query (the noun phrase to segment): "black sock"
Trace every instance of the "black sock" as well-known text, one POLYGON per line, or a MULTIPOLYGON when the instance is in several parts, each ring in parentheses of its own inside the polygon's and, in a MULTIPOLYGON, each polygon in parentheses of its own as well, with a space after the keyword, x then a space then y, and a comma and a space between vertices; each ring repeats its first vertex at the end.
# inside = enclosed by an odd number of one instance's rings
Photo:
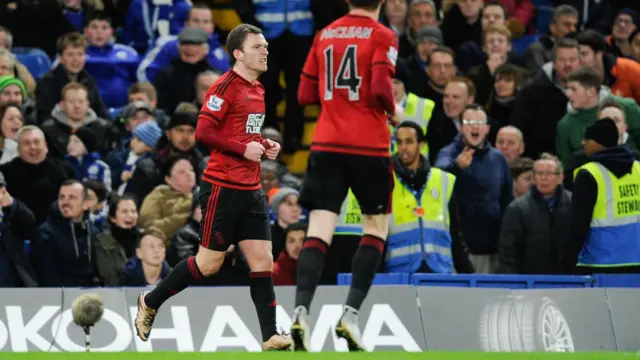
POLYGON ((295 307, 302 306, 309 310, 313 296, 320 280, 324 266, 325 257, 328 247, 327 243, 318 238, 309 237, 305 240, 297 262, 297 285, 295 303, 295 307))
POLYGON ((347 298, 346 305, 359 310, 370 288, 378 268, 384 248, 384 240, 372 235, 365 234, 362 238, 359 246, 354 256, 352 264, 352 281, 347 298))
POLYGON ((189 286, 196 283, 204 278, 204 277, 197 265, 195 260, 195 256, 193 256, 183 260, 170 272, 168 276, 164 279, 149 293, 145 296, 145 304, 149 307, 157 310, 167 299, 180 292, 189 286))
POLYGON ((274 287, 272 279, 272 272, 268 271, 263 272, 250 272, 250 293, 256 309, 262 334, 263 341, 269 340, 273 335, 277 333, 276 326, 276 303, 274 287))

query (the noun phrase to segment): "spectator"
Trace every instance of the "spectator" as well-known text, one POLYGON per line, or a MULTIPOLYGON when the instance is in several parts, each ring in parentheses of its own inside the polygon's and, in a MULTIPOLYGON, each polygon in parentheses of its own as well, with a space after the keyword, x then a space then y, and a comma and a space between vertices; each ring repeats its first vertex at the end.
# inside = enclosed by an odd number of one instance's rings
POLYGON ((508 163, 510 163, 521 157, 524 152, 525 146, 522 133, 518 128, 511 126, 505 126, 498 131, 496 139, 496 149, 500 151, 505 157, 508 163))
POLYGON ((407 92, 413 93, 419 97, 430 99, 436 103, 436 109, 441 109, 443 95, 445 86, 456 74, 455 60, 453 52, 450 48, 442 47, 438 47, 431 53, 426 70, 426 76, 412 74, 410 79, 404 79, 398 75, 401 80, 405 83, 407 92))
POLYGON ((178 112, 173 114, 165 132, 168 143, 162 144, 162 137, 158 142, 154 156, 142 160, 137 163, 135 170, 125 189, 125 193, 133 193, 141 202, 156 186, 164 183, 164 177, 159 174, 166 162, 171 156, 178 155, 187 156, 190 160, 194 169, 198 169, 197 173, 201 175, 202 171, 202 155, 195 147, 195 129, 197 121, 196 114, 178 112))
POLYGON ((286 230, 289 225, 296 223, 300 220, 301 208, 298 202, 300 194, 297 190, 289 188, 280 188, 269 200, 272 211, 277 215, 274 223, 271 227, 273 259, 278 259, 279 254, 285 249, 286 237, 286 230))
POLYGON ((67 180, 76 178, 74 168, 66 162, 48 157, 48 149, 43 131, 34 125, 28 125, 21 128, 17 133, 18 151, 18 157, 0 166, 0 170, 5 176, 7 184, 7 189, 15 198, 19 199, 33 212, 37 225, 43 222, 50 208, 51 203, 57 199, 60 185, 67 180))
POLYGON ((511 174, 513 181, 513 194, 516 199, 530 192, 530 189, 534 182, 534 161, 529 158, 518 158, 509 163, 511 174))
POLYGON ((150 228, 145 230, 141 236, 135 255, 125 264, 124 271, 124 277, 122 285, 127 286, 144 286, 155 285, 168 275, 172 269, 165 260, 166 254, 167 236, 161 231, 154 228, 150 228))
POLYGON ((500 128, 510 123, 510 119, 515 105, 517 93, 524 79, 523 69, 508 63, 497 67, 493 76, 493 84, 487 105, 488 115, 495 120, 500 128))
POLYGON ((549 28, 549 32, 541 35, 538 41, 530 45, 524 53, 525 66, 530 72, 535 73, 547 63, 553 61, 553 56, 555 44, 569 34, 574 33, 577 29, 579 14, 575 7, 568 5, 559 5, 553 11, 549 28))
POLYGON ((96 12, 87 15, 84 30, 88 43, 85 67, 86 71, 94 78, 105 106, 109 108, 118 108, 124 106, 127 102, 126 90, 136 81, 136 69, 140 61, 138 53, 131 47, 115 43, 111 19, 105 12, 96 12))
POLYGON ((195 178, 195 171, 189 159, 183 156, 177 156, 168 160, 161 171, 166 184, 158 185, 144 200, 140 212, 140 223, 143 228, 152 226, 157 228, 169 237, 173 237, 180 228, 185 225, 192 212, 193 192, 196 183, 195 178))
POLYGON ((577 169, 574 182, 570 234, 562 262, 565 273, 591 274, 596 273, 640 273, 640 267, 640 234, 637 230, 638 203, 640 203, 640 165, 636 160, 635 154, 628 149, 618 145, 619 135, 615 122, 610 119, 603 119, 596 122, 588 128, 585 134, 584 149, 586 155, 590 157, 590 162, 577 169))
POLYGON ((51 148, 51 156, 59 158, 63 158, 67 153, 67 146, 71 134, 77 131, 81 128, 87 128, 93 131, 96 135, 95 151, 102 153, 109 147, 108 141, 105 140, 110 131, 111 125, 108 121, 98 117, 95 112, 91 109, 88 97, 88 92, 85 86, 79 83, 72 82, 65 85, 61 92, 62 96, 59 104, 55 106, 51 112, 51 118, 42 123, 41 127, 47 137, 47 141, 51 148))
POLYGON ((95 133, 89 128, 84 127, 78 129, 75 133, 70 136, 67 148, 66 160, 75 167, 76 178, 81 181, 90 180, 97 181, 101 183, 106 187, 107 191, 111 191, 111 172, 109 167, 105 162, 101 160, 100 155, 96 150, 98 141, 95 133))
POLYGON ((33 267, 25 252, 24 240, 32 238, 33 232, 35 225, 33 214, 24 203, 14 197, 7 191, 5 178, 0 172, 0 224, 2 228, 0 235, 0 287, 37 287, 38 285, 33 267))
POLYGON ((475 83, 477 91, 476 101, 481 104, 487 104, 494 89, 494 77, 498 67, 505 64, 510 63, 508 57, 511 50, 511 33, 507 27, 500 25, 490 25, 484 30, 482 39, 483 49, 486 55, 486 62, 471 69, 468 75, 471 80, 475 83))
POLYGON ((9 162, 18 156, 18 144, 16 140, 18 132, 24 125, 24 120, 20 108, 16 105, 9 104, 7 105, 0 106, 0 165, 9 162))
MULTIPOLYGON (((416 52, 419 41, 420 31, 426 28, 433 29, 438 27, 436 7, 432 0, 414 0, 409 3, 407 22, 407 26, 403 32, 399 33, 399 58, 407 58, 411 56, 416 52)), ((443 45, 442 36, 438 29, 439 39, 439 45, 443 45)))
POLYGON ((507 274, 562 274, 561 262, 563 253, 569 234, 572 194, 563 188, 563 171, 562 166, 558 158, 550 154, 544 153, 535 163, 535 184, 529 193, 513 201, 506 210, 500 235, 499 254, 500 264, 497 272, 507 274))
POLYGON ((497 256, 499 233, 503 215, 506 208, 513 198, 513 184, 506 159, 498 150, 494 149, 486 139, 490 128, 486 114, 480 106, 473 104, 467 106, 462 114, 463 119, 459 135, 447 146, 440 151, 435 166, 456 176, 458 196, 465 201, 459 203, 462 229, 467 244, 471 254, 470 258, 477 273, 493 273, 497 269, 498 261, 497 256))
POLYGON ((583 67, 588 67, 594 69, 600 76, 602 83, 606 86, 611 88, 611 93, 620 96, 633 98, 636 102, 640 102, 640 63, 630 59, 620 58, 616 58, 614 55, 605 53, 607 45, 602 35, 592 30, 586 30, 577 35, 577 39, 580 45, 580 62, 583 67))
POLYGON ((26 92, 25 96, 33 97, 35 95, 36 83, 33 77, 27 68, 16 59, 14 55, 10 52, 10 48, 4 48, 0 45, 0 76, 13 76, 20 80, 24 85, 26 92))
POLYGON ((121 43, 133 47, 139 54, 143 54, 153 47, 157 39, 169 35, 174 35, 180 33, 185 23, 190 6, 188 2, 184 0, 173 0, 161 2, 150 2, 146 0, 132 0, 129 4, 124 23, 121 35, 121 43))
POLYGON ((118 152, 114 152, 106 159, 112 171, 112 178, 114 182, 114 186, 120 195, 123 194, 133 174, 138 163, 153 156, 153 152, 162 134, 161 128, 153 121, 146 121, 137 126, 133 132, 133 136, 128 148, 118 152))
POLYGON ((89 219, 98 231, 103 231, 106 225, 105 221, 108 214, 107 197, 109 192, 103 183, 93 180, 84 180, 83 185, 87 188, 88 198, 89 219))
POLYGON ((445 45, 453 49, 457 49, 461 44, 467 41, 473 41, 477 43, 481 43, 481 11, 484 4, 484 0, 463 0, 454 5, 446 12, 441 25, 445 45))
POLYGON ((140 239, 140 230, 138 226, 138 213, 135 199, 129 196, 116 196, 111 198, 108 208, 108 221, 104 230, 96 235, 94 243, 95 255, 95 260, 98 272, 104 286, 118 286, 122 285, 124 276, 124 266, 128 259, 135 255, 135 250, 140 239))
POLYGON ((43 224, 38 227, 36 238, 32 246, 33 265, 36 269, 40 285, 46 287, 80 287, 95 286, 100 283, 94 268, 91 243, 92 235, 97 233, 97 229, 90 223, 87 203, 88 197, 87 189, 78 180, 68 180, 63 183, 59 190, 58 200, 52 204, 50 213, 43 224))
POLYGON ((440 29, 436 26, 423 26, 415 35, 415 51, 410 55, 399 60, 396 67, 396 77, 404 83, 413 82, 419 84, 420 79, 428 79, 427 66, 431 55, 435 49, 443 45, 442 35, 440 29))
MULTIPOLYGON (((206 57, 207 62, 211 68, 220 73, 224 73, 230 69, 230 64, 229 59, 224 48, 220 43, 217 34, 214 33, 215 25, 212 20, 212 16, 210 8, 206 4, 196 3, 189 9, 188 18, 184 28, 199 28, 203 30, 207 33, 208 37, 207 41, 208 49, 206 57)), ((137 70, 137 76, 140 81, 144 81, 153 82, 157 74, 164 68, 170 65, 175 58, 179 57, 179 41, 177 36, 166 36, 159 40, 153 49, 148 52, 143 60, 137 70)))
MULTIPOLYGON (((396 105, 403 109, 402 120, 412 121, 421 126, 423 133, 428 134, 430 121, 435 107, 435 103, 428 99, 420 98, 414 94, 405 92, 405 88, 404 83, 397 79, 393 79, 394 91, 394 98, 396 105)), ((392 134, 391 143, 391 151, 393 155, 398 151, 395 143, 395 129, 391 126, 390 129, 392 134)), ((420 150, 423 155, 429 156, 429 147, 427 142, 424 142, 424 147, 420 150)))
POLYGON ((191 207, 191 214, 187 221, 187 223, 179 229, 169 242, 170 246, 167 253, 167 260, 170 266, 174 266, 184 259, 197 254, 200 244, 200 233, 202 217, 202 212, 199 203, 199 192, 195 192, 193 196, 191 207))
POLYGON ((637 15, 635 11, 626 8, 619 11, 614 21, 611 33, 611 35, 607 36, 605 40, 608 46, 607 51, 617 57, 621 57, 632 58, 630 39, 631 34, 634 33, 637 27, 636 22, 637 15))
POLYGON ((273 279, 274 285, 279 286, 296 285, 296 273, 298 256, 301 250, 306 233, 307 225, 303 223, 297 222, 288 226, 285 231, 285 246, 284 251, 281 252, 274 264, 273 271, 273 279))
MULTIPOLYGON (((407 0, 391 0, 384 3, 383 8, 382 15, 383 19, 383 23, 394 31, 398 37, 402 36, 405 32, 407 28, 408 14, 409 14, 408 9, 409 5, 407 0)), ((410 3, 415 3, 415 0, 410 3)))
POLYGON ((388 238, 386 267, 388 272, 421 272, 452 273, 454 269, 460 273, 473 272, 460 231, 460 223, 457 197, 454 193, 455 177, 447 172, 431 167, 427 159, 419 153, 425 139, 422 129, 414 123, 404 121, 397 128, 398 154, 393 156, 392 163, 394 174, 394 188, 392 196, 392 224, 388 238))
POLYGON ((36 124, 37 122, 35 101, 30 100, 27 96, 26 89, 21 80, 11 76, 0 76, 0 106, 11 104, 14 104, 19 106, 24 116, 25 121, 29 124, 36 124))
POLYGON ((72 24, 75 29, 80 32, 85 26, 87 18, 96 12, 100 12, 104 10, 104 3, 100 0, 58 0, 61 4, 63 8, 63 13, 68 22, 72 24))
POLYGON ((135 129, 138 125, 148 121, 153 121, 153 111, 149 103, 141 101, 134 101, 125 106, 120 113, 118 117, 111 127, 110 136, 110 147, 114 153, 128 152, 133 135, 132 135, 135 129))
POLYGON ((140 101, 148 104, 152 111, 152 116, 161 128, 163 128, 169 123, 169 116, 162 110, 157 107, 158 100, 157 99, 157 91, 151 82, 138 82, 131 86, 128 91, 128 95, 129 103, 140 101))
POLYGON ((62 99, 63 89, 66 85, 72 82, 81 84, 86 88, 87 94, 88 104, 98 118, 105 118, 109 115, 103 102, 94 78, 85 70, 85 64, 87 44, 85 39, 80 33, 70 33, 58 39, 57 48, 59 56, 59 65, 45 74, 38 82, 36 90, 38 123, 44 122, 52 113, 56 104, 62 99))
POLYGON ((595 123, 598 118, 599 103, 609 100, 618 103, 624 111, 626 120, 631 130, 631 137, 628 141, 633 146, 640 143, 640 108, 633 99, 627 99, 608 94, 600 95, 600 88, 601 78, 592 68, 584 68, 571 74, 568 81, 570 105, 574 109, 565 115, 558 124, 557 135, 557 153, 562 162, 566 167, 573 153, 580 148, 586 128, 595 123))
POLYGON ((261 186, 265 194, 267 194, 270 202, 272 190, 278 190, 280 187, 279 175, 281 171, 280 169, 280 165, 278 162, 271 160, 263 160, 260 164, 260 178, 261 186))
POLYGON ((556 43, 554 47, 554 59, 552 63, 546 63, 529 84, 525 85, 517 94, 516 101, 511 117, 511 123, 522 131, 526 147, 524 155, 533 158, 538 158, 542 152, 555 153, 556 145, 556 134, 557 124, 567 111, 567 81, 570 73, 580 69, 578 43, 572 39, 564 38, 556 43))
POLYGON ((211 68, 206 60, 207 43, 207 33, 203 30, 199 28, 186 28, 180 35, 178 39, 179 43, 179 56, 171 61, 170 65, 162 69, 158 74, 154 81, 154 85, 158 91, 158 101, 159 107, 167 113, 172 114, 180 102, 193 102, 196 98, 195 84, 198 74, 211 68))

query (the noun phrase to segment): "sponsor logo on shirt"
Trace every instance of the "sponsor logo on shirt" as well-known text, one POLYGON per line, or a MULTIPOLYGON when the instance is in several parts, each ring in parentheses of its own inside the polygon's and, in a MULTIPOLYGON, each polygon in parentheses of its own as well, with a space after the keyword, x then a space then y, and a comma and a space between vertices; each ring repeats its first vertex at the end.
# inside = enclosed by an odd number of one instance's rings
POLYGON ((220 111, 221 107, 224 102, 224 100, 212 94, 206 104, 207 108, 212 111, 220 111))
POLYGON ((389 49, 388 53, 387 51, 387 56, 390 61, 394 67, 396 64, 398 55, 398 51, 392 46, 390 46, 389 49))
POLYGON ((255 113, 253 114, 249 114, 247 120, 245 129, 247 134, 260 134, 261 130, 262 127, 264 122, 265 114, 261 113, 255 113))

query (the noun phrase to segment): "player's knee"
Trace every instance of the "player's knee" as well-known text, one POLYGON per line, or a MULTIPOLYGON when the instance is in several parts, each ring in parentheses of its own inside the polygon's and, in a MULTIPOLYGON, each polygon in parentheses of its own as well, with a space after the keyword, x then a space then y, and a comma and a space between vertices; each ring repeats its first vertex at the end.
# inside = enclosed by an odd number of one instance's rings
POLYGON ((196 256, 196 262, 201 273, 205 276, 210 276, 216 274, 219 270, 223 263, 225 258, 225 252, 216 252, 209 250, 205 252, 201 251, 200 250, 196 256))
POLYGON ((386 239, 388 234, 389 226, 389 219, 388 215, 384 214, 380 214, 378 215, 364 215, 362 218, 362 224, 364 233, 372 235, 382 239, 386 239))
POLYGON ((247 254, 247 260, 251 268, 251 271, 272 271, 274 263, 272 253, 271 251, 256 251, 251 254, 247 254))

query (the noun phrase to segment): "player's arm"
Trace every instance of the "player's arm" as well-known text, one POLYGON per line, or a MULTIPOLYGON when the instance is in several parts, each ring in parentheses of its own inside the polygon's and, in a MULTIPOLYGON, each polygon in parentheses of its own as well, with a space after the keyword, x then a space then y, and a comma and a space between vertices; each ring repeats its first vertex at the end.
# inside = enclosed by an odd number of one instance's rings
POLYGON ((199 113, 195 136, 196 140, 209 147, 214 148, 240 156, 244 156, 247 147, 246 145, 222 135, 220 129, 221 125, 230 109, 233 98, 233 95, 226 88, 223 81, 223 85, 217 84, 210 90, 199 113))
POLYGON ((316 56, 316 51, 317 35, 311 49, 308 54, 307 58, 300 77, 300 82, 298 90, 298 101, 300 105, 305 105, 314 104, 319 102, 318 77, 318 62, 316 56))
POLYGON ((375 48, 371 66, 372 66, 371 91, 376 100, 388 114, 395 114, 395 103, 393 93, 392 79, 394 75, 398 52, 398 42, 396 36, 389 32, 379 31, 374 34, 374 46, 375 48))

